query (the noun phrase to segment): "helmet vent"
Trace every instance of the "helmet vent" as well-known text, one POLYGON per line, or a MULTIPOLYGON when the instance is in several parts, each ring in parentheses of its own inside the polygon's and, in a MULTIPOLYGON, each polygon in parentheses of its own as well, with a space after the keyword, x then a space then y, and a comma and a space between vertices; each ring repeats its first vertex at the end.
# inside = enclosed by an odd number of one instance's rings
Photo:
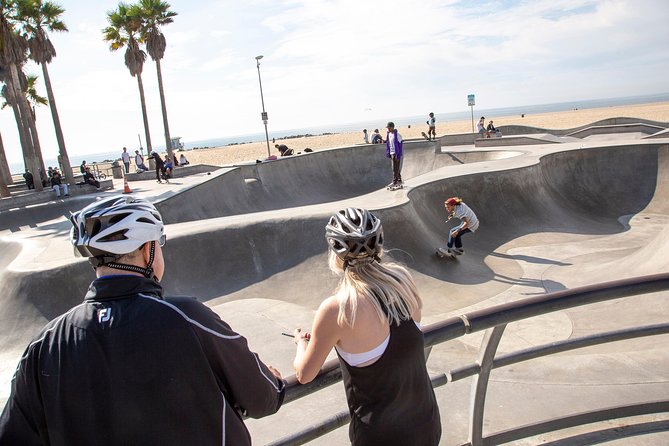
POLYGON ((107 235, 107 236, 99 238, 100 243, 101 242, 109 242, 122 240, 126 240, 129 238, 124 234, 128 231, 126 230, 122 230, 124 231, 119 231, 112 234, 107 235))
POLYGON ((112 225, 117 223, 125 218, 129 215, 131 215, 128 213, 118 213, 120 214, 113 215, 109 220, 109 224, 112 225))
POLYGON ((91 235, 89 236, 94 236, 98 234, 100 232, 101 228, 102 225, 100 220, 99 219, 94 221, 91 230, 87 232, 91 235))

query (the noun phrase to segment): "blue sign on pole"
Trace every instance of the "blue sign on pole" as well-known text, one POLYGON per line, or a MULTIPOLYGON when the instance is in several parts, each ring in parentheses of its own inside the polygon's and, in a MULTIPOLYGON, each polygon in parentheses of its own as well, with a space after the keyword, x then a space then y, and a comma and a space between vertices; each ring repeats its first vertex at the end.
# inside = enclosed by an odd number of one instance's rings
POLYGON ((468 106, 470 106, 471 111, 472 129, 472 133, 474 133, 474 123, 473 112, 473 108, 475 104, 475 96, 474 94, 470 94, 467 96, 468 102, 468 106))

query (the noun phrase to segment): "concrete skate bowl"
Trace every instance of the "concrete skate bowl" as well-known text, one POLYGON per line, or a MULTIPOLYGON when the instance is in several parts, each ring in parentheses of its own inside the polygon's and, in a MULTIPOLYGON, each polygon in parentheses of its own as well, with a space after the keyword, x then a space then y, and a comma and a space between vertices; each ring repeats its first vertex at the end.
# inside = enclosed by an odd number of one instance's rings
MULTIPOLYGON (((516 157, 519 166, 497 171, 486 170, 456 177, 459 163, 439 168, 424 181, 418 176, 414 178, 415 186, 407 194, 408 200, 387 200, 392 195, 383 189, 369 194, 367 185, 358 186, 364 195, 337 202, 290 208, 283 206, 273 212, 235 215, 198 220, 186 219, 168 226, 169 243, 164 253, 168 267, 163 283, 169 294, 193 295, 213 305, 235 300, 259 298, 290 302, 312 310, 334 289, 337 279, 327 270, 324 226, 329 216, 342 206, 357 205, 373 209, 383 219, 389 257, 404 262, 412 270, 425 301, 425 313, 439 314, 485 301, 506 290, 523 277, 523 272, 514 259, 494 255, 501 245, 529 234, 553 233, 562 240, 578 234, 605 235, 623 233, 627 228, 619 219, 650 207, 660 214, 668 210, 654 202, 666 200, 666 177, 668 145, 645 143, 634 145, 575 150, 546 154, 537 162, 523 162, 524 156, 516 157), (466 239, 467 254, 455 262, 446 263, 432 254, 435 247, 443 245, 446 231, 443 198, 458 194, 476 211, 482 223, 480 230, 466 239), (498 272, 500 263, 505 263, 503 276, 498 272)), ((57 268, 31 272, 10 267, 0 271, 4 292, 0 297, 0 350, 3 365, 2 376, 6 383, 11 376, 20 352, 45 323, 81 301, 93 273, 87 262, 70 260, 57 268)), ((635 256, 618 262, 618 268, 645 274, 640 266, 634 266, 635 256)), ((226 195, 197 194, 204 206, 219 206, 214 200, 225 199, 226 195)), ((595 267, 596 272, 604 277, 609 266, 595 267)), ((380 166, 387 175, 388 163, 381 155, 380 166)), ((562 283, 552 280, 549 290, 560 289, 562 283)), ((323 176, 327 169, 308 173, 323 176)), ((275 178, 273 186, 280 187, 283 183, 275 178)), ((282 196, 280 188, 274 197, 278 200, 282 196)))
MULTIPOLYGON (((527 234, 549 232, 567 240, 571 234, 607 235, 623 232, 626 227, 618 221, 620 216, 637 213, 649 205, 656 194, 659 144, 645 145, 567 151, 544 156, 539 163, 515 169, 448 177, 447 168, 443 168, 444 178, 418 185, 408 193, 409 201, 374 210, 383 218, 389 256, 405 263, 415 272, 427 300, 453 292, 467 295, 472 301, 483 300, 508 288, 509 282, 500 279, 494 268, 500 259, 490 256, 500 245, 527 234), (443 245, 446 231, 443 198, 457 194, 472 206, 482 222, 481 228, 466 240, 467 255, 448 265, 433 255, 435 247, 443 245), (463 284, 466 291, 456 291, 463 284)), ((344 205, 363 205, 372 209, 389 194, 384 190, 338 203, 279 210, 252 216, 248 214, 168 225, 170 248, 164 251, 169 267, 163 283, 173 293, 196 295, 204 300, 217 299, 224 301, 250 297, 262 297, 297 302, 315 308, 323 297, 333 289, 336 281, 326 269, 323 229, 329 215, 344 205)), ((4 304, 18 300, 38 311, 40 322, 55 316, 80 300, 87 281, 93 277, 87 262, 79 261, 52 271, 30 272, 6 271, 2 279, 9 285, 4 304), (43 289, 52 289, 48 298, 40 298, 43 289)), ((511 268, 507 274, 519 277, 523 271, 511 268)))
POLYGON ((79 210, 97 199, 95 195, 84 195, 82 196, 72 197, 66 200, 61 201, 57 200, 39 205, 22 207, 13 209, 9 209, 0 211, 0 232, 7 230, 11 232, 17 232, 26 227, 35 228, 39 224, 64 217, 69 218, 70 213, 79 210))
MULTIPOLYGON (((210 180, 156 203, 166 222, 173 223, 310 205, 341 200, 370 193, 386 186, 393 179, 390 163, 385 156, 385 145, 366 145, 362 146, 325 150, 284 158, 271 162, 243 165, 217 175, 210 180)), ((436 153, 433 143, 421 142, 406 142, 402 174, 405 181, 441 167, 502 159, 521 155, 523 152, 510 150, 448 153, 436 153)))
MULTIPOLYGON (((559 152, 542 157, 540 163, 517 169, 473 174, 440 180, 415 188, 408 194, 409 202, 405 205, 379 211, 383 217, 387 240, 396 250, 393 255, 421 274, 426 289, 448 291, 451 286, 464 285, 472 300, 483 298, 476 293, 498 293, 510 283, 515 283, 522 274, 521 269, 507 270, 507 279, 501 275, 499 266, 504 256, 497 249, 509 241, 531 234, 553 233, 555 242, 568 242, 572 235, 581 234, 600 236, 621 233, 627 228, 619 222, 619 217, 640 212, 656 200, 663 201, 667 198, 666 183, 658 181, 658 172, 667 172, 667 146, 645 145, 559 152), (476 234, 465 239, 467 254, 445 268, 443 262, 430 260, 425 254, 444 244, 445 231, 443 201, 448 196, 460 196, 472 206, 482 223, 476 234)), ((617 262, 618 269, 645 275, 650 272, 632 266, 638 264, 631 258, 617 262)), ((544 277, 546 290, 555 291, 565 287, 544 277)), ((657 255, 655 268, 665 266, 669 260, 662 260, 657 255)), ((541 262, 542 258, 534 258, 533 262, 541 262)), ((665 216, 669 214, 657 206, 665 216)))

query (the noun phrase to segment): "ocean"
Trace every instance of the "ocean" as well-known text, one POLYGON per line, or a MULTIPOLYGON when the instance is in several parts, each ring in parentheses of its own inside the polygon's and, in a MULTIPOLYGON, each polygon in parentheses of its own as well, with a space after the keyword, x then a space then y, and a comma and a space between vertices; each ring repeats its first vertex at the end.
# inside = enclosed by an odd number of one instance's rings
MULTIPOLYGON (((475 109, 475 114, 483 116, 506 116, 566 111, 577 109, 587 109, 636 104, 642 104, 669 101, 669 92, 660 94, 589 100, 584 100, 558 103, 531 105, 490 109, 475 109)), ((377 119, 373 121, 337 124, 305 128, 270 131, 269 138, 279 139, 289 136, 310 134, 315 135, 326 133, 342 133, 356 131, 366 128, 375 128, 387 120, 392 120, 400 126, 404 123, 413 123, 421 121, 426 116, 393 117, 388 119, 377 119)), ((255 133, 243 135, 229 136, 204 140, 182 141, 186 150, 197 148, 226 146, 226 145, 260 141, 265 141, 265 133, 255 133)), ((80 165, 82 161, 86 160, 88 164, 114 160, 119 158, 118 151, 92 154, 84 156, 71 155, 70 160, 72 167, 80 165)), ((443 113, 434 113, 438 122, 463 120, 471 118, 471 112, 469 108, 462 111, 443 113)), ((18 174, 24 172, 24 167, 22 163, 10 163, 10 169, 13 174, 18 174)), ((44 159, 46 166, 57 166, 57 159, 44 159)), ((164 152, 165 146, 156 146, 154 150, 164 152)), ((135 148, 131 148, 129 152, 134 153, 135 148)))

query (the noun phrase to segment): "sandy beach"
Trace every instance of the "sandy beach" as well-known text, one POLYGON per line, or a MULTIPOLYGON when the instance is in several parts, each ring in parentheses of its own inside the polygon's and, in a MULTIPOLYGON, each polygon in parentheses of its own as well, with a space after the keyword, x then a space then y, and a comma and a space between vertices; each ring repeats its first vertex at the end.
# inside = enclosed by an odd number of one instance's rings
MULTIPOLYGON (((608 118, 621 117, 639 118, 662 122, 669 122, 669 101, 645 104, 606 107, 600 108, 563 111, 521 116, 486 116, 486 123, 492 119, 497 127, 514 124, 549 129, 567 129, 577 127, 608 118)), ((226 166, 267 158, 267 146, 265 141, 211 148, 190 150, 183 152, 191 164, 204 164, 226 166)), ((315 151, 328 148, 347 147, 363 143, 362 129, 357 132, 353 132, 286 139, 276 142, 285 144, 297 153, 309 148, 315 151)), ((471 132, 471 119, 437 123, 437 136, 471 132)), ((412 122, 404 122, 396 121, 396 126, 404 139, 421 138, 421 132, 427 131, 426 121, 412 122)), ((111 175, 111 165, 107 163, 97 163, 100 169, 111 175)), ((385 122, 379 122, 378 127, 385 139, 385 122)), ((270 148, 273 155, 279 154, 270 140, 270 148)), ((79 166, 73 166, 74 173, 79 175, 79 166)), ((21 181, 20 175, 15 175, 16 181, 21 181)), ((481 116, 475 113, 475 122, 481 116)), ((375 129, 368 129, 370 134, 375 129)))
MULTIPOLYGON (((669 122, 669 102, 619 106, 591 109, 575 110, 520 116, 486 116, 486 123, 492 119, 496 126, 511 125, 524 125, 548 129, 568 129, 592 123, 606 118, 621 117, 639 118, 662 122, 669 122)), ((214 148, 191 150, 184 153, 191 163, 219 165, 228 165, 267 158, 267 150, 266 141, 214 148)), ((314 150, 363 144, 362 127, 359 132, 354 132, 288 139, 280 141, 298 153, 308 147, 314 150)), ((471 132, 471 120, 448 122, 437 122, 437 136, 448 134, 471 132)), ((421 138, 421 132, 427 131, 425 122, 394 122, 404 139, 421 138)), ((385 138, 384 123, 379 123, 379 130, 385 138)), ((270 146, 272 154, 279 155, 271 141, 270 146)), ((477 121, 480 115, 475 115, 477 121)), ((371 133, 374 129, 367 129, 371 133)))

